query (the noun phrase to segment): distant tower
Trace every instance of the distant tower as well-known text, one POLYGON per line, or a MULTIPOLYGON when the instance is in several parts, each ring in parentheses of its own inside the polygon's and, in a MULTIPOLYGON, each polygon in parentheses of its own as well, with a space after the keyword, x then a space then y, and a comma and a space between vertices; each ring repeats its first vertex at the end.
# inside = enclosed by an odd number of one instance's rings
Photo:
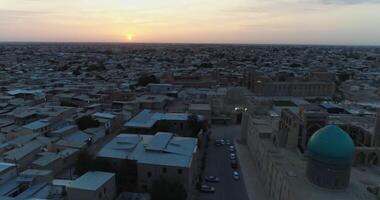
POLYGON ((354 157, 355 147, 351 138, 345 131, 334 125, 328 125, 315 132, 308 142, 306 155, 308 159, 306 173, 307 177, 311 183, 323 188, 335 190, 343 190, 349 185, 351 168, 352 162, 354 157))
POLYGON ((380 108, 378 108, 376 112, 376 118, 374 131, 373 136, 374 134, 374 140, 373 145, 379 147, 380 147, 380 108))

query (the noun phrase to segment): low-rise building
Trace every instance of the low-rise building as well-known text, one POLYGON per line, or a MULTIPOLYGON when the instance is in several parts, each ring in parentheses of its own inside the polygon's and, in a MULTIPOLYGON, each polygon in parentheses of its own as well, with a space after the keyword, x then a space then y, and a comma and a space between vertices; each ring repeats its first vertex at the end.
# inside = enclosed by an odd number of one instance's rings
POLYGON ((31 131, 31 133, 35 133, 44 134, 50 131, 51 127, 51 125, 48 120, 44 119, 40 119, 42 120, 38 120, 25 125, 22 127, 24 128, 31 131))
POLYGON ((35 159, 37 152, 38 154, 41 150, 41 144, 34 142, 29 142, 23 146, 4 153, 4 160, 7 162, 13 163, 17 165, 20 169, 24 169, 35 159))
POLYGON ((96 200, 113 200, 116 196, 116 187, 115 174, 106 172, 94 171, 90 171, 92 172, 88 172, 70 183, 67 187, 68 200, 96 200))
POLYGON ((35 169, 46 170, 50 170, 55 174, 59 172, 63 169, 63 160, 59 154, 57 153, 45 152, 47 153, 43 153, 38 159, 34 160, 31 164, 31 168, 35 169))
POLYGON ((156 112, 149 110, 143 110, 138 114, 130 120, 124 124, 127 133, 128 132, 146 134, 153 134, 160 130, 162 126, 170 130, 164 130, 172 132, 184 136, 190 135, 191 131, 188 121, 189 113, 172 113, 156 112))
POLYGON ((123 120, 123 116, 120 114, 116 114, 101 112, 96 112, 91 116, 100 122, 100 124, 104 126, 106 134, 107 133, 113 133, 118 130, 122 127, 123 120))
POLYGON ((17 176, 17 168, 15 164, 11 163, 0 162, 0 185, 4 183, 10 179, 16 176, 17 176))
POLYGON ((137 182, 138 188, 142 191, 147 191, 152 188, 152 183, 162 177, 180 181, 186 189, 189 189, 193 183, 196 175, 197 157, 197 139, 193 138, 179 137, 174 136, 174 134, 165 132, 159 132, 154 135, 122 134, 119 135, 101 149, 97 155, 98 158, 110 160, 113 163, 119 163, 124 160, 128 160, 136 164, 137 170, 137 182))
POLYGON ((211 118, 212 113, 210 104, 190 104, 189 108, 189 112, 193 114, 200 115, 204 117, 204 119, 210 123, 211 123, 211 118))
POLYGON ((153 95, 151 94, 147 94, 145 95, 144 95, 137 97, 135 101, 138 105, 138 108, 141 109, 163 110, 165 110, 166 107, 171 100, 172 102, 172 98, 165 95, 157 94, 153 95))
POLYGON ((157 83, 151 83, 147 85, 147 89, 150 93, 157 94, 169 94, 175 92, 177 92, 182 89, 182 86, 180 85, 167 84, 157 83))

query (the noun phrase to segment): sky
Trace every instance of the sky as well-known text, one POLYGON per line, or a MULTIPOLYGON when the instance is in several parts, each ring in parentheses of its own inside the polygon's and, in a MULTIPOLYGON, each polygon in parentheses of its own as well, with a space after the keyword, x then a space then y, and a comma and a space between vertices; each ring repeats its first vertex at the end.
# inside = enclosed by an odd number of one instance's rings
POLYGON ((226 43, 271 44, 327 44, 350 45, 380 45, 380 0, 0 0, 0 41, 64 42, 147 42, 170 43, 226 43))

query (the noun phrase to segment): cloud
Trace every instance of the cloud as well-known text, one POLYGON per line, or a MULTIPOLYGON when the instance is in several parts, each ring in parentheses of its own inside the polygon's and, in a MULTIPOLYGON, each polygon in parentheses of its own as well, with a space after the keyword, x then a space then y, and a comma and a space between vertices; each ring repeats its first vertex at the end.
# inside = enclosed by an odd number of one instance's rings
POLYGON ((28 18, 32 17, 41 16, 49 14, 51 14, 51 12, 45 11, 36 11, 20 10, 16 10, 0 9, 0 17, 3 18, 28 18))
POLYGON ((331 4, 346 5, 363 4, 368 3, 366 4, 371 4, 380 3, 380 0, 321 0, 321 3, 326 4, 331 4))

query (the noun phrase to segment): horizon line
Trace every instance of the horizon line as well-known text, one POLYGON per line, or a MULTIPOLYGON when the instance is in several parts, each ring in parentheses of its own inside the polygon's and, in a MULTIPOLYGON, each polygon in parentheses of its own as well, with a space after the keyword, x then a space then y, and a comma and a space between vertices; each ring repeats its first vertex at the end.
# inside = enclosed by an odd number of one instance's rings
POLYGON ((271 46, 269 45, 278 46, 338 46, 347 47, 351 46, 356 47, 380 47, 380 44, 329 44, 323 43, 319 44, 313 43, 251 43, 217 42, 127 42, 105 41, 1 41, 0 39, 0 44, 23 44, 21 43, 30 44, 116 44, 129 45, 127 44, 136 45, 150 45, 148 44, 155 45, 233 45, 240 46, 244 45, 251 46, 271 46))

